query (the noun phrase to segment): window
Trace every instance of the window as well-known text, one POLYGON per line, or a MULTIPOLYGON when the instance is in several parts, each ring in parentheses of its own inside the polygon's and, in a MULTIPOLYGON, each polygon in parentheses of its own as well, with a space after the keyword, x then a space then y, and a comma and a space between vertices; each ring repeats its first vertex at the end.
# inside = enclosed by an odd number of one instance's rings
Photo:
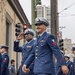
POLYGON ((6 45, 9 46, 9 24, 6 20, 6 45))

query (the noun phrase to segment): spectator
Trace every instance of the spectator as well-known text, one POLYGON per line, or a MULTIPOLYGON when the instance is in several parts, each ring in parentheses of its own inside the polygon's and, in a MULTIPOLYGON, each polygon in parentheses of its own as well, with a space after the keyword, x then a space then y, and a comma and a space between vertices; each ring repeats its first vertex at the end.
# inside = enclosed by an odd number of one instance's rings
POLYGON ((2 73, 2 75, 9 75, 9 67, 8 69, 9 62, 8 49, 10 47, 3 45, 1 47, 2 61, 1 67, 2 73))
POLYGON ((11 61, 11 66, 9 67, 10 73, 10 75, 15 75, 16 74, 15 69, 15 60, 13 58, 11 61))

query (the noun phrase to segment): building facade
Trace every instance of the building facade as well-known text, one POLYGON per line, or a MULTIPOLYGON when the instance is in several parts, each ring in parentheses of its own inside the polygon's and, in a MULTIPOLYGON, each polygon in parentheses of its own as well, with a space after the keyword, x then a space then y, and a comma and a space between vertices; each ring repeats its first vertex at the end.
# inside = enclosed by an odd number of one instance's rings
MULTIPOLYGON (((25 25, 25 23, 29 25, 30 25, 28 20, 20 4, 18 0, 0 0, 0 45, 8 45, 9 46, 9 50, 8 53, 10 58, 11 59, 9 60, 14 59, 18 61, 18 65, 20 65, 21 58, 21 54, 18 54, 19 58, 18 56, 19 60, 17 59, 16 58, 16 54, 13 50, 13 43, 15 39, 16 41, 15 30, 15 25, 18 23, 22 23, 22 27, 21 25, 22 28, 24 23, 25 25)), ((24 44, 24 43, 23 39, 20 43, 20 45, 24 44)))
POLYGON ((50 14, 51 14, 50 10, 50 6, 42 5, 37 5, 36 8, 37 14, 37 18, 42 17, 46 19, 47 19, 48 23, 49 21, 49 26, 47 28, 47 32, 50 33, 51 33, 51 21, 50 23, 51 19, 50 21, 51 17, 50 14))
POLYGON ((71 39, 69 39, 65 38, 64 41, 64 47, 65 55, 69 55, 70 56, 70 60, 73 61, 73 57, 72 48, 72 43, 71 39))

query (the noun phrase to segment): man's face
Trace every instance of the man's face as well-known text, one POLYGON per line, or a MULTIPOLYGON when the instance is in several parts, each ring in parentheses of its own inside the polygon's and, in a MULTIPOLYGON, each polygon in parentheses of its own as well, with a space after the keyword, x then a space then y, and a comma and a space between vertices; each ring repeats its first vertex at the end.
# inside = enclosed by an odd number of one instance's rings
POLYGON ((11 63, 15 66, 15 62, 11 63))
POLYGON ((38 34, 39 34, 43 33, 46 29, 46 26, 43 24, 39 24, 37 25, 36 26, 36 30, 38 34))
POLYGON ((70 60, 68 59, 70 58, 65 58, 66 61, 70 60))
POLYGON ((6 49, 4 48, 2 48, 0 52, 3 54, 4 53, 6 49))
POLYGON ((73 50, 73 54, 75 55, 75 50, 73 50))
POLYGON ((33 39, 33 36, 30 34, 26 34, 25 37, 26 40, 29 41, 33 39))

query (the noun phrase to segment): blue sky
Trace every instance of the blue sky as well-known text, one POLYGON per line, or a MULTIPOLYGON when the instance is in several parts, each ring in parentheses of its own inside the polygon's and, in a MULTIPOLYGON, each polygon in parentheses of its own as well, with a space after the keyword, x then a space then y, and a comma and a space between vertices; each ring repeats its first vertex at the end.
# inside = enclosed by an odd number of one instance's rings
MULTIPOLYGON (((66 28, 64 28, 61 30, 62 31, 63 40, 64 38, 72 39, 72 42, 75 43, 75 33, 74 33, 75 31, 74 30, 75 30, 75 25, 74 24, 75 24, 75 0, 58 0, 58 12, 61 12, 59 15, 59 26, 65 26, 66 28), (66 10, 62 11, 64 8, 68 8, 66 10), (61 11, 62 11, 62 12, 61 11)), ((23 8, 23 9, 30 23, 31 23, 31 0, 19 0, 23 8)), ((50 0, 42 0, 42 3, 43 5, 47 5, 48 6, 50 5, 50 0)))

